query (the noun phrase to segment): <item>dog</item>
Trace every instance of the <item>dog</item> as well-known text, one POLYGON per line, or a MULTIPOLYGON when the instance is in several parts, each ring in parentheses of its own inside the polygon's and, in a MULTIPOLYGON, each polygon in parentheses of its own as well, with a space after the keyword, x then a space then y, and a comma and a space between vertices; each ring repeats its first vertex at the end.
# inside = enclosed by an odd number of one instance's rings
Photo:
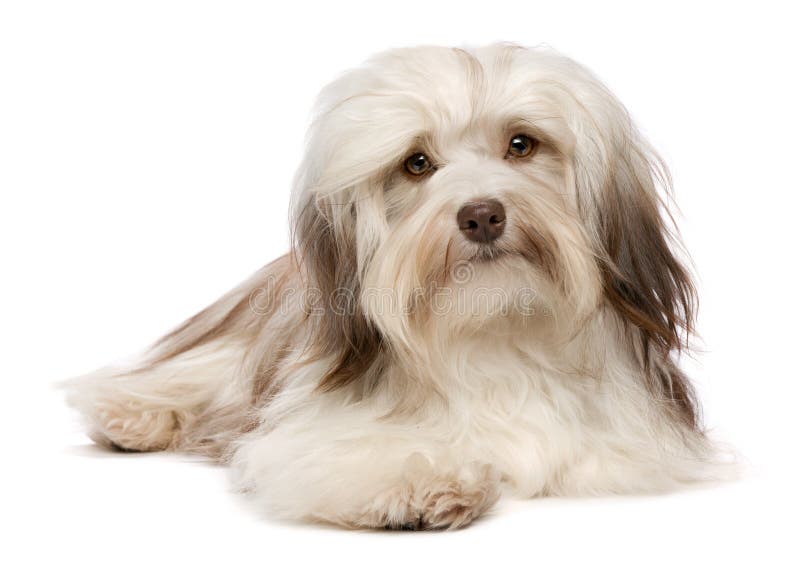
POLYGON ((670 178, 664 165, 633 124, 624 107, 595 76, 575 62, 548 49, 499 44, 472 49, 421 47, 391 50, 342 75, 322 91, 292 192, 292 250, 158 341, 131 365, 106 368, 70 382, 68 401, 84 415, 95 442, 128 451, 170 450, 201 453, 230 465, 235 486, 249 494, 254 505, 279 519, 325 522, 352 528, 438 529, 463 527, 489 510, 503 492, 518 497, 664 492, 715 478, 716 450, 702 425, 693 387, 677 363, 693 332, 697 296, 670 211, 670 178))

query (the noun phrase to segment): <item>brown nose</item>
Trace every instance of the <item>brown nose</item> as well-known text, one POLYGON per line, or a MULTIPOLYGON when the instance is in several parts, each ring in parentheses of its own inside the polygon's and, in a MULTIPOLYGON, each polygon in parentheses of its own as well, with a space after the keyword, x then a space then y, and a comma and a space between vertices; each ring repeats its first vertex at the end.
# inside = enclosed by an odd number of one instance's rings
POLYGON ((471 202, 463 205, 458 212, 457 217, 459 228, 466 237, 472 241, 486 243, 493 241, 502 235, 505 227, 505 211, 503 206, 498 200, 482 200, 484 201, 471 202))

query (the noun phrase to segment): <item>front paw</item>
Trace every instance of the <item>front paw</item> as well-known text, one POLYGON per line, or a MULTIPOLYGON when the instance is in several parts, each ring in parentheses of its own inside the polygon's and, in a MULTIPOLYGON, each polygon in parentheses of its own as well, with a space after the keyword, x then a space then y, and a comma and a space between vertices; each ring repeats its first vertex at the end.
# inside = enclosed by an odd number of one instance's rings
POLYGON ((412 470, 400 485, 383 493, 370 503, 367 510, 354 519, 353 526, 402 530, 453 529, 464 527, 487 511, 497 500, 500 494, 498 474, 488 465, 473 464, 451 474, 433 474, 425 471, 416 476, 412 470))
POLYGON ((487 511, 499 498, 499 481, 489 472, 487 467, 486 475, 481 481, 473 483, 466 483, 455 480, 444 480, 440 482, 435 482, 423 491, 418 507, 420 511, 418 528, 427 529, 456 529, 467 525, 487 511))

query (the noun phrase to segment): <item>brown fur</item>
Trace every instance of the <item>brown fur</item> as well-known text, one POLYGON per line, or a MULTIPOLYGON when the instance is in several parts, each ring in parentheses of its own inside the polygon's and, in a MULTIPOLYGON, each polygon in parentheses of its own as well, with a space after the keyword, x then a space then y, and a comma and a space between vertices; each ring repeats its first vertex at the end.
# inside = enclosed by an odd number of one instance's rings
MULTIPOLYGON (((330 357, 334 358, 331 367, 321 380, 318 389, 328 391, 340 388, 358 379, 376 362, 382 350, 382 339, 379 333, 366 317, 360 307, 358 299, 360 288, 357 271, 355 238, 352 234, 352 228, 346 232, 334 228, 330 211, 335 207, 328 202, 311 201, 303 208, 295 232, 297 241, 300 264, 306 272, 309 287, 319 290, 323 313, 310 319, 315 322, 313 329, 317 334, 311 356, 312 360, 330 357), (348 299, 345 311, 337 310, 334 302, 337 294, 345 294, 348 299)), ((351 206, 348 215, 350 224, 355 218, 355 206, 351 206)))
POLYGON ((280 298, 272 296, 279 294, 285 285, 289 274, 290 261, 288 255, 284 255, 265 266, 250 279, 183 323, 154 344, 149 361, 150 366, 167 361, 192 349, 226 335, 237 333, 244 335, 254 327, 258 327, 273 314, 280 303, 280 298), (269 308, 254 314, 251 299, 256 290, 266 289, 265 282, 270 278, 277 281, 273 288, 273 294, 269 294, 269 308))
POLYGON ((638 350, 641 366, 657 397, 668 402, 676 416, 692 428, 699 427, 699 415, 691 384, 670 355, 685 350, 687 337, 694 332, 696 292, 689 273, 675 254, 675 241, 667 224, 671 219, 667 208, 657 194, 653 184, 665 170, 657 158, 648 158, 632 143, 624 142, 604 191, 603 205, 596 212, 603 241, 603 256, 599 260, 606 300, 625 322, 634 348, 638 350))

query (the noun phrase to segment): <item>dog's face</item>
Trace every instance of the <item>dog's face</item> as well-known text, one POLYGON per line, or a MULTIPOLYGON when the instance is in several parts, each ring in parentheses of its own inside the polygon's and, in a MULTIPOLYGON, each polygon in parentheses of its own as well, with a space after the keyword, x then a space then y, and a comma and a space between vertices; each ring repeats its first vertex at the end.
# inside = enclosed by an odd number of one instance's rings
POLYGON ((530 317, 560 316, 573 326, 607 301, 627 321, 656 338, 672 341, 691 308, 691 287, 680 264, 672 257, 654 180, 663 173, 617 100, 586 71, 568 59, 546 52, 499 45, 471 51, 442 48, 417 48, 390 52, 343 76, 323 92, 305 160, 298 175, 295 201, 298 250, 309 280, 327 296, 354 298, 358 309, 330 318, 331 336, 349 339, 362 351, 369 339, 409 343, 415 329, 434 318, 454 329, 470 322, 513 321, 524 315, 522 325, 531 326, 530 317), (496 289, 488 299, 475 294, 496 289))

